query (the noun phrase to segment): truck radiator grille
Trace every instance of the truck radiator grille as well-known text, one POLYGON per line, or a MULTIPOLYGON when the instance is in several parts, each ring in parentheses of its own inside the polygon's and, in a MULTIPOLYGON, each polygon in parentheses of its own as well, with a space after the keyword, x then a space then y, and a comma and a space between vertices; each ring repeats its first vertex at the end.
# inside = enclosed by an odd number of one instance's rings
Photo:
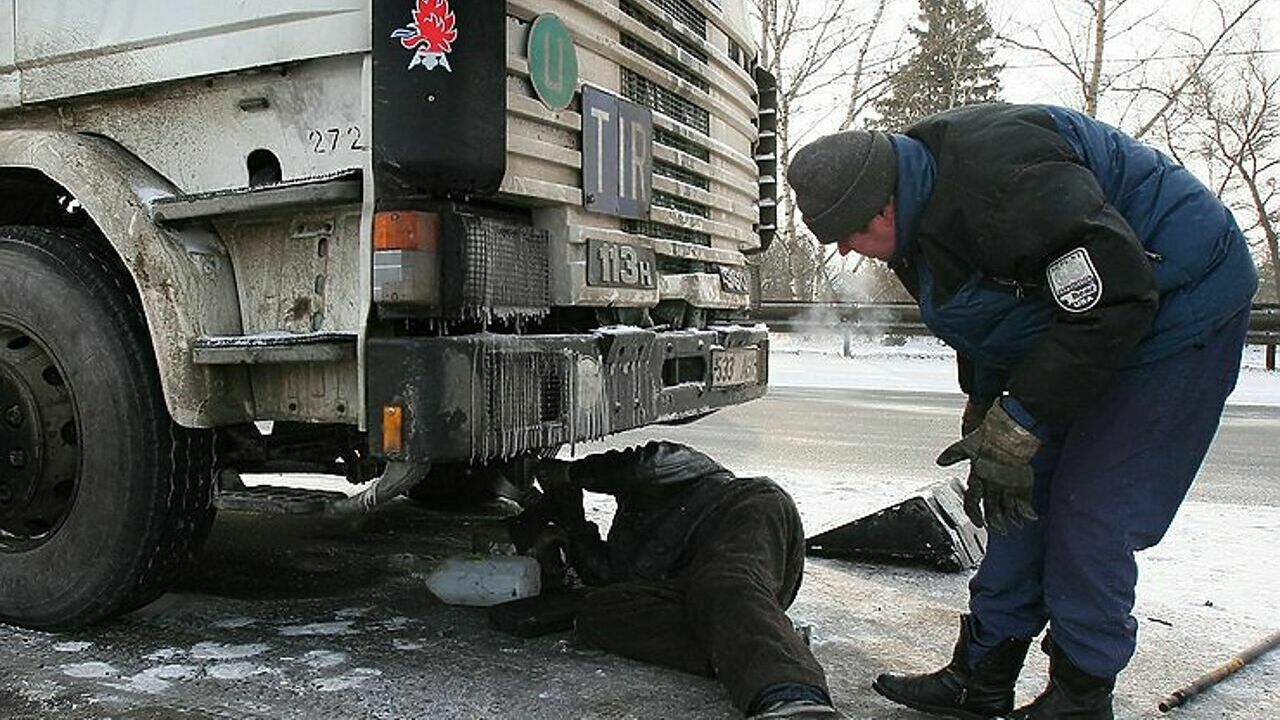
MULTIPOLYGON (((618 0, 622 12, 668 41, 671 45, 657 42, 645 33, 619 31, 619 43, 646 60, 651 70, 641 73, 629 67, 621 67, 620 95, 628 100, 646 106, 671 122, 655 123, 653 142, 705 163, 713 163, 711 111, 702 105, 703 97, 698 91, 710 93, 708 65, 713 48, 707 43, 709 19, 692 0, 618 0)), ((664 191, 655 189, 652 196, 652 206, 688 217, 666 218, 668 222, 653 220, 630 220, 623 222, 626 231, 651 237, 704 246, 712 246, 712 234, 694 228, 704 225, 699 221, 713 219, 712 206, 689 198, 700 196, 695 192, 672 191, 664 182, 664 191)), ((653 174, 697 191, 716 192, 711 179, 688 168, 684 161, 654 161, 653 174)), ((736 62, 747 62, 744 51, 735 45, 736 62)))
POLYGON ((707 205, 688 200, 671 194, 660 192, 653 192, 652 204, 655 206, 704 218, 710 218, 710 210, 707 205))
POLYGON ((628 220, 624 222, 624 230, 630 233, 644 235, 655 238, 677 241, 707 247, 711 247, 711 236, 707 233, 673 225, 651 221, 628 220))
POLYGON ((710 112, 695 103, 624 67, 622 71, 622 94, 625 98, 649 107, 679 123, 708 136, 710 135, 710 112))
POLYGON ((710 190, 710 181, 702 176, 678 166, 659 160, 654 160, 653 171, 655 175, 662 176, 693 187, 706 191, 710 190))
POLYGON ((651 62, 705 92, 709 92, 710 86, 706 80, 658 51, 642 41, 627 33, 623 33, 621 44, 651 62))
POLYGON ((677 22, 696 33, 699 37, 706 39, 707 18, 688 0, 652 0, 654 4, 673 17, 677 22))
POLYGON ((654 127, 654 142, 687 154, 705 162, 710 162, 710 151, 705 147, 660 127, 654 127))
MULTIPOLYGON (((620 9, 626 14, 660 35, 670 42, 677 45, 704 64, 708 62, 708 56, 706 52, 692 42, 670 29, 669 24, 658 20, 656 17, 630 0, 623 0, 620 4, 620 9)), ((699 36, 705 38, 705 27, 706 19, 694 9, 696 17, 690 18, 696 25, 700 19, 701 32, 699 36)), ((658 3, 659 7, 663 7, 663 3, 658 3)))

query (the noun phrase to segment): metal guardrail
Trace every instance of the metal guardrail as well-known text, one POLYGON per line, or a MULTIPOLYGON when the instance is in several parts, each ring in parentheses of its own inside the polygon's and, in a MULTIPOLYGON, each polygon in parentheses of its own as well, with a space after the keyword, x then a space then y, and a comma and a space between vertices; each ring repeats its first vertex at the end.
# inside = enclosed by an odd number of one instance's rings
MULTIPOLYGON (((780 332, 825 332, 844 336, 846 356, 849 352, 850 338, 854 335, 879 335, 924 336, 932 335, 921 319, 918 307, 913 303, 846 303, 764 302, 753 314, 753 318, 766 324, 772 330, 780 332)), ((1251 310, 1247 343, 1267 346, 1267 369, 1275 369, 1275 347, 1280 344, 1280 304, 1255 304, 1251 310)))
POLYGON ((838 332, 856 327, 861 334, 931 335, 921 319, 918 307, 913 303, 815 303, 793 302, 764 302, 752 315, 753 319, 763 322, 772 330, 786 332, 819 331, 823 330, 838 332))

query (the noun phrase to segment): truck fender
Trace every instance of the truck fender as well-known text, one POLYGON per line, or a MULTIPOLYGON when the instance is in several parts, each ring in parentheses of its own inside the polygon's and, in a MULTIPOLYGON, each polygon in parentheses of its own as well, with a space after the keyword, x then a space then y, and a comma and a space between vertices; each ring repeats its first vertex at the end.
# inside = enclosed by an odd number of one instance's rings
MULTIPOLYGON (((207 335, 237 335, 243 333, 234 269, 222 241, 208 225, 197 223, 161 227, 150 218, 149 205, 159 199, 180 194, 180 190, 127 150, 106 138, 63 131, 29 130, 4 130, 0 132, 0 174, 9 169, 34 170, 62 188, 78 202, 128 270, 144 309, 167 406, 175 422, 186 427, 203 428, 252 417, 252 398, 247 370, 237 366, 198 366, 192 362, 192 345, 197 338, 207 335)), ((0 223, 11 222, 0 216, 0 223)))

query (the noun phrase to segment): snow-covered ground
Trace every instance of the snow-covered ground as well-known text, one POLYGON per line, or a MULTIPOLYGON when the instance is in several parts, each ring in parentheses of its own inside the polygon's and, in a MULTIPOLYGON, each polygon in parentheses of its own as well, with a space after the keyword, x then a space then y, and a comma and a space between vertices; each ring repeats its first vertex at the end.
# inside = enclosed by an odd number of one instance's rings
MULTIPOLYGON (((61 637, 0 626, 0 720, 203 717, 306 719, 317 717, 550 718, 738 718, 717 684, 583 649, 564 636, 518 641, 490 630, 479 610, 446 607, 430 599, 420 579, 428 567, 501 527, 482 515, 424 513, 402 502, 355 521, 221 515, 194 578, 150 607, 108 625, 61 637)), ((774 335, 770 381, 780 392, 687 426, 646 428, 579 449, 586 453, 662 435, 698 446, 738 472, 770 475, 792 493, 809 528, 816 531, 886 506, 946 474, 931 463, 937 448, 953 436, 960 404, 952 353, 936 341, 920 338, 894 348, 863 340, 844 358, 839 338, 774 335), (868 392, 826 392, 822 388, 851 388, 868 392)), ((1269 560, 1280 538, 1280 500, 1274 492, 1215 493, 1185 503, 1163 543, 1139 555, 1139 651, 1116 687, 1118 719, 1157 720, 1157 699, 1280 627, 1280 574, 1269 560)), ((914 719, 921 715, 890 705, 869 689, 880 670, 926 671, 945 661, 967 595, 964 574, 813 558, 791 615, 813 629, 814 647, 839 705, 851 718, 914 719)), ((1280 373, 1263 372, 1261 348, 1250 348, 1234 403, 1235 424, 1233 453, 1206 464, 1203 480, 1222 486, 1266 486, 1280 479, 1273 438, 1280 419, 1280 373)), ((1170 716, 1188 720, 1280 718, 1280 651, 1260 660, 1170 716)), ((1033 651, 1017 691, 1024 702, 1044 687, 1045 659, 1033 651)), ((284 484, 350 490, 342 479, 299 475, 261 478, 284 484)), ((594 495, 588 516, 606 525, 613 509, 594 495)))
MULTIPOLYGON (((850 346, 850 357, 843 356, 843 340, 838 336, 771 333, 770 385, 780 387, 813 387, 959 393, 953 351, 938 339, 925 337, 908 338, 903 345, 886 345, 877 338, 855 337, 850 346)), ((1265 349, 1261 346, 1251 345, 1246 348, 1237 387, 1228 402, 1234 405, 1257 405, 1280 406, 1280 371, 1267 372, 1265 368, 1265 349)))

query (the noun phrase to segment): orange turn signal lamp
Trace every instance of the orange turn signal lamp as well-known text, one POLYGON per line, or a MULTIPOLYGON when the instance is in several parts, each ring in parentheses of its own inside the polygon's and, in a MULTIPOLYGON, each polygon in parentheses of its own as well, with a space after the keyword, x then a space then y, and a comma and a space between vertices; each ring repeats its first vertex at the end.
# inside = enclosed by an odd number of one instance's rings
POLYGON ((389 405, 383 407, 382 428, 382 450, 384 455, 399 455, 403 450, 403 408, 395 405, 389 405))
POLYGON ((441 224, 439 214, 416 211, 399 210, 377 212, 374 217, 373 234, 374 251, 400 250, 438 252, 441 224))

